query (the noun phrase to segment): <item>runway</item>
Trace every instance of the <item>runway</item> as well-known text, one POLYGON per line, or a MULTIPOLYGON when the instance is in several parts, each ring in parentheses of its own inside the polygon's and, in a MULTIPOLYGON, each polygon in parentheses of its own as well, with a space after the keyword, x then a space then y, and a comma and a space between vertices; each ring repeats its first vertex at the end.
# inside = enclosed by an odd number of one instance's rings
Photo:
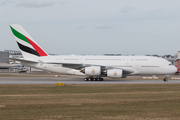
POLYGON ((103 81, 83 81, 83 78, 79 77, 80 78, 76 77, 69 76, 71 77, 64 76, 66 77, 0 77, 0 84, 54 84, 58 83, 71 84, 179 84, 180 82, 180 80, 169 80, 168 82, 164 82, 163 80, 132 80, 118 80, 106 79, 103 81))

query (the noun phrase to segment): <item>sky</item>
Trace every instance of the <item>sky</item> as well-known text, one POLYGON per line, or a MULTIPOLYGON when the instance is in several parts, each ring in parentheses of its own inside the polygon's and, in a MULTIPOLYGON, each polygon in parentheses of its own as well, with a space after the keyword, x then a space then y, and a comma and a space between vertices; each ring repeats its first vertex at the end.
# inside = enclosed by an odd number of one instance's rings
POLYGON ((79 55, 84 54, 91 55, 114 54, 133 55, 131 54, 142 55, 152 54, 165 55, 169 54, 174 55, 180 50, 180 0, 87 0, 16 0, 0 0, 0 51, 9 50, 19 50, 18 46, 10 29, 9 24, 20 24, 33 38, 47 53, 67 55, 75 54, 79 55))

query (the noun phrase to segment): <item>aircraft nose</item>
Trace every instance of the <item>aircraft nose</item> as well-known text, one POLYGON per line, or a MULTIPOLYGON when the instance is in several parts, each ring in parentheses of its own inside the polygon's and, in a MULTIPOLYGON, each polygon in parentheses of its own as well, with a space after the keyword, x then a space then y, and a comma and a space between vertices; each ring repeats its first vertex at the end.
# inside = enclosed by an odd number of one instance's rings
POLYGON ((173 66, 173 71, 174 73, 178 72, 178 70, 176 66, 173 66))

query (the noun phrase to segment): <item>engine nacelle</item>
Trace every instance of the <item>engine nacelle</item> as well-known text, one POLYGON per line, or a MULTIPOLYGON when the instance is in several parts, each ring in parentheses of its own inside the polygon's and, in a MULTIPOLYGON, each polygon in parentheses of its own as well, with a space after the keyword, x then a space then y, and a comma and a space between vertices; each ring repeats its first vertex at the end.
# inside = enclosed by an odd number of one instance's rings
POLYGON ((121 69, 110 69, 112 70, 107 70, 107 77, 116 78, 122 78, 123 76, 123 70, 121 69))
POLYGON ((101 74, 101 67, 99 66, 92 66, 90 67, 86 67, 84 70, 85 75, 90 76, 100 76, 101 74))

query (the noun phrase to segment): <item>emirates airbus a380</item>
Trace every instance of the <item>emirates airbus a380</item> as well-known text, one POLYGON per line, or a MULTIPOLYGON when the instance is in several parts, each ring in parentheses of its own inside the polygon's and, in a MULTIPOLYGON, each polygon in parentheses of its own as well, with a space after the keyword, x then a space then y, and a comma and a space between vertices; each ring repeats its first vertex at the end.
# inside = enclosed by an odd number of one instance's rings
MULTIPOLYGON (((20 25, 15 24, 11 25, 10 26, 10 27, 23 56, 23 59, 8 58, 16 61, 20 61, 22 65, 23 65, 44 70, 52 72, 59 73, 75 75, 78 75, 87 76, 83 79, 86 81, 90 81, 92 80, 96 81, 101 81, 104 79, 101 77, 118 78, 123 78, 127 76, 134 75, 168 75, 173 74, 177 72, 177 68, 168 61, 164 59, 156 57, 148 56, 92 56, 70 55, 66 55, 52 56, 47 54, 35 41, 20 25)), ((165 76, 164 81, 167 81, 167 78, 165 76)))

